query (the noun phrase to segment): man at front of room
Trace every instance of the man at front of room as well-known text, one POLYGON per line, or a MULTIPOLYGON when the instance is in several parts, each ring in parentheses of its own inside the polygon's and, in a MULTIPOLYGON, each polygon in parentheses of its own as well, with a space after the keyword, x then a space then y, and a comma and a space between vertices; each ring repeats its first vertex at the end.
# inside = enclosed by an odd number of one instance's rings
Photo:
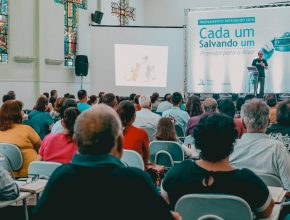
POLYGON ((252 65, 256 67, 259 73, 258 78, 254 79, 259 81, 255 83, 254 87, 255 95, 257 90, 258 84, 260 84, 260 86, 259 97, 263 98, 264 94, 265 76, 265 68, 267 71, 268 67, 268 64, 266 60, 264 59, 263 58, 263 53, 264 52, 260 51, 258 53, 258 58, 253 60, 252 65))

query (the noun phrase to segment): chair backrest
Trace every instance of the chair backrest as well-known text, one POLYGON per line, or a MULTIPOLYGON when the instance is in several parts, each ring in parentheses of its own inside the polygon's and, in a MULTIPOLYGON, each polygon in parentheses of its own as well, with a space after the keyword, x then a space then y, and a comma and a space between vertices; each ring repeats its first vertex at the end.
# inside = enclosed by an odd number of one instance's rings
POLYGON ((57 168, 63 164, 56 162, 37 161, 32 161, 34 162, 31 162, 28 168, 28 174, 36 174, 40 175, 41 178, 46 178, 48 179, 52 174, 55 170, 57 168))
POLYGON ((275 176, 270 174, 260 173, 256 173, 259 177, 259 178, 263 180, 263 181, 267 186, 282 187, 283 187, 283 184, 279 178, 275 176))
POLYGON ((155 156, 155 163, 159 165, 166 166, 164 167, 170 168, 174 166, 174 162, 170 153, 166 151, 162 150, 160 151, 158 151, 155 156))
POLYGON ((178 137, 181 141, 184 141, 185 137, 185 131, 184 130, 180 125, 176 124, 175 127, 176 133, 178 137))
POLYGON ((154 140, 156 132, 156 129, 151 127, 152 128, 148 127, 139 127, 143 129, 147 132, 147 133, 149 137, 149 140, 150 142, 154 140))
POLYGON ((138 152, 131 150, 124 150, 123 153, 121 160, 123 162, 129 166, 129 167, 133 167, 138 168, 144 171, 145 167, 144 164, 144 162, 141 156, 138 152))
MULTIPOLYGON (((8 162, 10 167, 13 170, 11 171, 16 171, 20 169, 22 167, 23 163, 23 159, 22 154, 17 145, 5 143, 0 143, 0 154, 4 156, 8 162)), ((10 171, 10 170, 11 169, 7 170, 10 171)))
POLYGON ((184 152, 182 148, 178 142, 168 141, 152 141, 149 146, 150 160, 150 162, 156 163, 155 158, 156 158, 156 154, 160 151, 164 151, 168 152, 171 156, 173 161, 176 163, 176 162, 180 162, 184 160, 184 152))
POLYGON ((234 196, 230 195, 208 194, 189 194, 181 197, 176 203, 175 210, 182 216, 183 220, 202 219, 206 219, 203 217, 210 215, 221 218, 222 219, 229 220, 233 219, 238 220, 253 220, 253 215, 251 209, 247 203, 241 198, 234 196))

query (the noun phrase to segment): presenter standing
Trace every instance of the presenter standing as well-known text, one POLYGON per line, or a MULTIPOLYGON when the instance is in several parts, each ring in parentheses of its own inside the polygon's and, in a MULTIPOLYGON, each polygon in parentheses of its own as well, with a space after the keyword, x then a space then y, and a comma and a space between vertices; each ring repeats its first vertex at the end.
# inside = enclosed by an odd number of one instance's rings
POLYGON ((257 68, 258 72, 259 73, 257 77, 255 77, 255 83, 254 88, 256 92, 258 85, 259 84, 260 84, 260 88, 259 95, 260 98, 263 98, 264 94, 265 76, 265 70, 269 69, 268 68, 268 64, 266 60, 264 59, 263 58, 263 53, 264 52, 260 51, 258 53, 258 58, 254 59, 252 63, 252 66, 255 66, 257 68))

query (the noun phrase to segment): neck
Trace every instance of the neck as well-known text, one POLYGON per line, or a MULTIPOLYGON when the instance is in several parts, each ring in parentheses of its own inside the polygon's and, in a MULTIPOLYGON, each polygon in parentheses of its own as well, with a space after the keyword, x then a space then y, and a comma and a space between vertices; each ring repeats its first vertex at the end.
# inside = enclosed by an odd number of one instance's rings
POLYGON ((201 159, 196 162, 199 166, 209 171, 229 171, 236 170, 234 169, 236 168, 229 164, 229 157, 228 157, 224 159, 216 162, 213 162, 201 159))
POLYGON ((246 131, 246 133, 262 133, 262 134, 266 133, 266 129, 255 129, 247 128, 246 131))

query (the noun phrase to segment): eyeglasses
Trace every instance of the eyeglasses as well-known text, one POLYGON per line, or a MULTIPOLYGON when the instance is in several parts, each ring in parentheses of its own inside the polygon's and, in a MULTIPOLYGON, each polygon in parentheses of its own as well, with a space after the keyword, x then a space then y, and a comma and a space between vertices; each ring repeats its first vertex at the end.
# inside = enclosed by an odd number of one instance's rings
POLYGON ((29 184, 33 182, 38 180, 39 178, 39 174, 28 174, 28 176, 24 178, 18 178, 17 181, 22 181, 25 183, 21 185, 24 185, 29 184))

